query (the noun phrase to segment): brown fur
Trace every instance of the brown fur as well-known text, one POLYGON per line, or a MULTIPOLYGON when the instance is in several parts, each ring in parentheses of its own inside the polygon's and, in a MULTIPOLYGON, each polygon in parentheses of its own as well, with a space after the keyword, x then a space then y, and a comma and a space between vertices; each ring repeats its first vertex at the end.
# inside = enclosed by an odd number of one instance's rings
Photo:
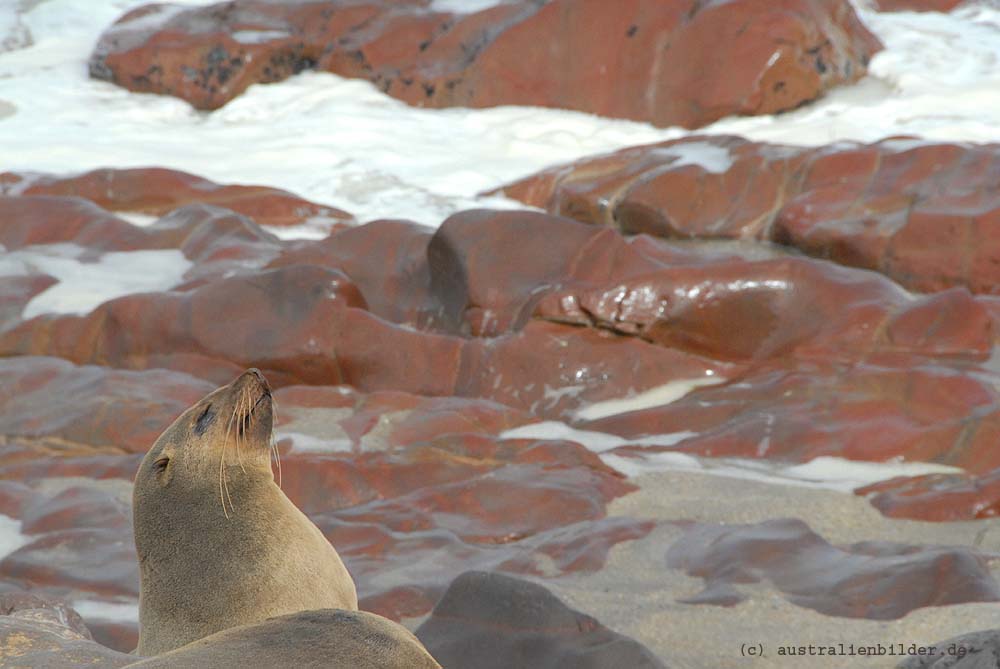
POLYGON ((133 492, 135 541, 140 564, 140 633, 137 654, 148 655, 163 653, 228 628, 259 622, 268 618, 310 609, 358 609, 355 585, 336 551, 314 524, 285 496, 274 480, 270 463, 273 405, 266 379, 256 370, 249 370, 228 386, 221 387, 187 410, 159 437, 140 465, 133 492))
POLYGON ((374 614, 356 611, 322 610, 297 613, 218 633, 161 656, 128 665, 137 669, 246 669, 253 667, 348 669, 441 669, 439 665, 408 630, 393 622, 374 614))

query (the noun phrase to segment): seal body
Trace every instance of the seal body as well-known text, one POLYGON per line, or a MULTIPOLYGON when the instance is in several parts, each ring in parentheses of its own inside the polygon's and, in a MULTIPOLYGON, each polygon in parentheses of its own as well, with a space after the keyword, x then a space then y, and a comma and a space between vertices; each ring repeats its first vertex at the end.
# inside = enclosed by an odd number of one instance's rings
POLYGON ((133 493, 135 542, 140 565, 140 630, 137 654, 148 656, 163 653, 223 630, 299 611, 318 609, 357 610, 357 588, 336 551, 316 526, 285 496, 274 480, 271 467, 272 399, 266 380, 257 370, 249 370, 229 385, 216 390, 186 411, 159 437, 140 465, 133 493))
POLYGON ((347 669, 441 669, 438 664, 414 635, 400 625, 374 614, 358 611, 321 610, 296 613, 237 628, 225 630, 160 656, 144 660, 129 666, 138 669, 245 669, 252 667, 347 669))

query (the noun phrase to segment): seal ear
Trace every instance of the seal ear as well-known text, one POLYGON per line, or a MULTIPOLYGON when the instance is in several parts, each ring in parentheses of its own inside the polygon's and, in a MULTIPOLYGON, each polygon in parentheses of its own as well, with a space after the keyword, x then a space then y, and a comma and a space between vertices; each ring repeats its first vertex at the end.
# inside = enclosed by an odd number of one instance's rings
POLYGON ((167 485, 171 480, 173 473, 173 453, 172 449, 164 448, 157 456, 150 465, 150 470, 158 482, 163 486, 167 485))

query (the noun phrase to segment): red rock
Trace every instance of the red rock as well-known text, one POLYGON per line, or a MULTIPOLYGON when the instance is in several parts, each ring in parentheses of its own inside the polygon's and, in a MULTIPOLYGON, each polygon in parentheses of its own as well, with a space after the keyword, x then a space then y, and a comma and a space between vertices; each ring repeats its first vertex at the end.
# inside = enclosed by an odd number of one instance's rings
POLYGON ((311 218, 349 220, 351 215, 337 209, 310 202, 282 190, 262 186, 222 185, 188 173, 162 168, 109 169, 104 168, 73 176, 26 173, 0 173, 0 195, 40 195, 84 198, 109 211, 133 212, 161 216, 181 206, 191 204, 206 204, 228 209, 251 218, 259 225, 283 226, 300 224, 311 218))
POLYGON ((58 282, 58 280, 50 276, 42 274, 34 274, 27 276, 8 276, 0 279, 0 330, 8 328, 18 322, 24 309, 33 298, 58 282))
POLYGON ((257 0, 240 0, 173 13, 152 5, 126 14, 103 35, 90 60, 91 75, 139 91, 178 95, 200 109, 218 109, 253 83, 277 81, 306 69, 327 70, 344 76, 367 78, 391 95, 416 105, 480 107, 519 104, 569 108, 609 116, 696 127, 731 114, 771 113, 796 107, 821 95, 828 87, 863 77, 869 57, 881 47, 845 1, 785 0, 765 4, 750 0, 704 5, 691 0, 624 0, 613 6, 599 0, 558 0, 542 4, 521 0, 466 14, 432 12, 424 1, 343 3, 330 1, 280 6, 257 0))
POLYGON ((504 193, 530 204, 589 223, 613 225, 629 233, 644 232, 672 238, 716 238, 769 240, 796 247, 809 254, 852 266, 879 271, 913 290, 928 292, 966 285, 973 293, 1000 293, 1000 247, 993 240, 1000 221, 1000 145, 937 144, 898 137, 870 145, 840 143, 818 148, 798 148, 752 143, 737 137, 714 136, 689 138, 628 149, 559 166, 506 187, 504 193))
POLYGON ((20 516, 23 534, 33 535, 60 530, 71 530, 75 528, 95 528, 118 529, 127 532, 131 530, 132 523, 131 510, 131 488, 123 485, 117 492, 92 486, 76 486, 67 489, 50 498, 39 495, 25 506, 20 516))
POLYGON ((740 365, 716 361, 692 352, 673 349, 647 342, 635 337, 624 337, 594 328, 582 328, 533 320, 521 331, 505 337, 472 341, 466 359, 470 373, 460 376, 456 395, 484 397, 547 419, 570 419, 578 410, 591 403, 628 397, 673 381, 705 377, 707 371, 726 377, 739 373, 740 365))
POLYGON ((427 246, 434 232, 425 226, 407 221, 379 220, 359 226, 336 231, 324 240, 292 242, 267 267, 274 268, 298 264, 315 264, 342 271, 356 284, 364 297, 370 312, 390 322, 404 324, 420 329, 458 334, 462 329, 456 322, 445 322, 438 299, 431 293, 427 246))
POLYGON ((365 303, 355 287, 341 273, 313 266, 297 266, 246 277, 236 277, 213 282, 186 293, 136 294, 106 302, 87 316, 39 317, 1 335, 0 348, 23 355, 41 349, 78 363, 97 362, 135 369, 160 366, 194 373, 217 384, 227 383, 246 367, 260 367, 278 387, 293 382, 338 383, 355 372, 354 365, 364 365, 367 360, 340 360, 334 344, 353 337, 373 348, 379 340, 370 333, 360 330, 351 320, 367 323, 374 320, 361 310, 365 303))
POLYGON ((25 504, 34 494, 31 488, 24 484, 16 481, 0 480, 0 514, 15 518, 20 518, 21 510, 25 504))
POLYGON ((515 666, 548 667, 572 666, 582 669, 599 669, 605 667, 626 667, 638 669, 654 669, 666 666, 641 644, 611 631, 593 618, 568 607, 543 586, 497 573, 465 572, 453 581, 427 621, 415 632, 436 659, 445 667, 474 666, 480 669, 506 668, 515 666))
POLYGON ((427 247, 431 284, 449 320, 464 323, 465 330, 476 336, 493 336, 522 328, 531 316, 534 305, 548 292, 564 284, 631 276, 656 266, 654 262, 634 251, 620 235, 580 224, 568 219, 530 212, 475 210, 455 214, 442 224, 427 247), (525 244, 524 239, 544 235, 546 244, 525 244))
POLYGON ((332 387, 289 386, 275 392, 275 400, 280 408, 280 417, 277 426, 279 437, 283 434, 303 435, 308 438, 329 441, 346 438, 354 450, 367 452, 394 449, 452 434, 458 435, 471 434, 493 435, 538 420, 531 415, 491 401, 453 397, 439 398, 421 397, 407 393, 382 391, 363 395, 346 386, 332 387))
POLYGON ((1000 469, 995 469, 979 476, 964 474, 934 474, 916 477, 901 477, 859 488, 855 492, 868 498, 872 505, 885 515, 894 518, 905 518, 941 522, 952 522, 994 517, 1000 514, 1000 469))
MULTIPOLYGON (((96 261, 104 252, 177 249, 196 265, 187 274, 187 279, 204 281, 258 268, 277 256, 282 245, 280 241, 248 218, 228 210, 207 205, 193 204, 180 207, 150 226, 139 227, 115 216, 88 201, 73 197, 33 196, 0 196, 0 244, 12 250, 34 245, 69 243, 82 248, 80 260, 96 261)), ((24 289, 14 282, 24 282, 23 278, 13 277, 0 280, 0 290, 22 294, 24 289)))
POLYGON ((86 477, 99 480, 110 479, 120 479, 129 481, 133 479, 144 454, 79 456, 62 452, 53 452, 34 443, 23 447, 22 451, 11 457, 9 449, 5 448, 3 452, 3 463, 0 467, 0 480, 29 481, 51 478, 76 477, 86 477))
POLYGON ((421 616, 431 610, 439 599, 441 594, 440 588, 427 588, 414 585, 393 588, 365 598, 359 601, 360 610, 369 611, 398 622, 403 619, 421 616))
POLYGON ((86 621, 87 627, 96 642, 105 647, 124 653, 130 653, 137 648, 139 632, 138 623, 127 623, 91 618, 86 621))
POLYGON ((0 243, 9 250, 15 250, 25 246, 71 242, 97 252, 110 251, 126 251, 150 248, 146 231, 110 214, 88 200, 76 198, 0 196, 0 243))
POLYGON ((77 597, 104 598, 123 596, 134 598, 139 594, 138 566, 130 529, 126 531, 111 529, 83 528, 56 531, 45 534, 0 560, 0 576, 28 585, 45 593, 61 596, 69 594, 77 597))
POLYGON ((793 603, 828 615, 881 620, 897 619, 918 608, 970 602, 994 602, 1000 600, 1000 587, 991 576, 984 557, 965 547, 920 547, 880 542, 866 542, 844 547, 833 547, 801 521, 793 519, 777 519, 754 525, 695 525, 671 546, 667 556, 669 566, 705 580, 710 588, 717 584, 766 583, 793 603))
POLYGON ((892 283, 876 276, 798 258, 752 262, 736 261, 662 269, 634 279, 615 280, 581 290, 576 288, 550 293, 539 300, 535 313, 542 318, 582 325, 593 324, 664 346, 720 360, 755 360, 784 356, 794 352, 810 356, 878 351, 986 359, 992 349, 994 333, 992 314, 961 288, 913 303, 892 283))
MULTIPOLYGON (((988 378, 981 380, 961 369, 951 369, 914 358, 903 358, 894 366, 825 363, 802 363, 792 370, 779 363, 771 367, 763 367, 733 383, 699 389, 668 405, 581 423, 577 426, 641 440, 644 436, 691 431, 697 434, 671 448, 713 457, 773 458, 805 462, 822 455, 877 462, 894 458, 945 463, 983 474, 1000 466, 1000 455, 994 445, 1000 436, 1000 401, 988 378)), ((657 451, 655 435, 645 448, 623 448, 623 455, 657 451)))
POLYGON ((211 384, 183 374, 164 370, 122 371, 93 366, 76 366, 58 358, 15 357, 0 359, 0 434, 34 441, 41 452, 68 454, 92 454, 114 452, 144 453, 166 426, 189 406, 213 389, 211 384))

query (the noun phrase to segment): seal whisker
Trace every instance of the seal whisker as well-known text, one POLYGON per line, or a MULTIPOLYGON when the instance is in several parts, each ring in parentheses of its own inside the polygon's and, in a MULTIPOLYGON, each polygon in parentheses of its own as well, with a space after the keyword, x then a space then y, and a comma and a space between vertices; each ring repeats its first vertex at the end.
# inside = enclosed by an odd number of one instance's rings
MULTIPOLYGON (((277 466, 278 480, 278 487, 281 488, 282 482, 282 472, 280 454, 278 449, 276 437, 272 431, 270 443, 273 456, 277 466)), ((278 421, 278 409, 277 402, 272 399, 272 411, 273 421, 276 425, 278 421)))
POLYGON ((236 448, 237 460, 242 471, 246 474, 246 469, 243 462, 241 454, 241 436, 244 443, 246 442, 246 432, 249 426, 249 417, 250 409, 248 409, 250 400, 249 391, 242 391, 238 402, 239 408, 234 407, 234 412, 238 412, 239 418, 236 442, 236 448))

